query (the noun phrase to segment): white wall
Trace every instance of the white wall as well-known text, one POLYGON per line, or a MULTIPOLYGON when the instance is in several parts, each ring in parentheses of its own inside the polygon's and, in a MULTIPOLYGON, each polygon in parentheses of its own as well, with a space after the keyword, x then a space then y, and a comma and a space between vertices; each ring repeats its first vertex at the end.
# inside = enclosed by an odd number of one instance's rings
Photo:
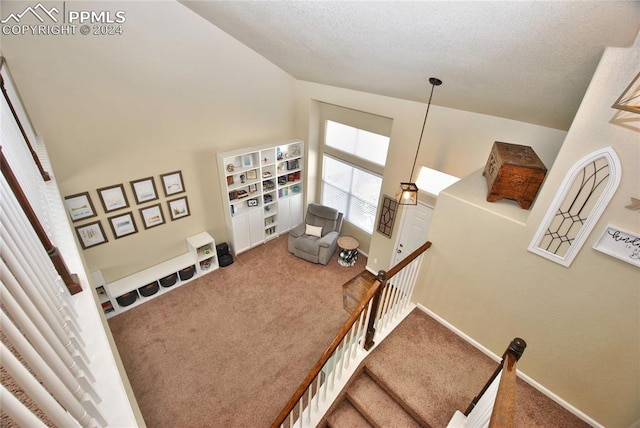
POLYGON ((485 201, 486 184, 479 173, 467 177, 440 194, 428 236, 433 245, 422 272, 415 299, 499 356, 513 337, 523 337, 529 345, 519 364, 519 369, 599 423, 613 427, 627 427, 640 418, 640 269, 629 264, 596 251, 592 247, 608 223, 640 234, 639 212, 626 209, 631 197, 638 197, 640 178, 640 117, 626 113, 626 121, 615 120, 619 111, 609 108, 638 71, 640 48, 630 49, 607 49, 563 145, 530 212, 512 213, 514 202, 503 201, 492 204, 485 201), (622 183, 571 266, 567 268, 528 252, 527 248, 566 173, 573 164, 585 155, 610 144, 622 161, 622 183))
MULTIPOLYGON (((226 240, 215 154, 232 149, 288 140, 294 137, 294 101, 295 79, 177 2, 171 1, 135 2, 71 2, 65 4, 67 9, 126 11, 123 35, 22 36, 2 35, 2 49, 35 127, 46 140, 60 188, 63 196, 89 191, 109 240, 107 244, 85 250, 84 254, 90 270, 102 269, 106 280, 110 281, 186 251, 184 238, 204 230, 210 232, 218 242, 226 240), (160 187, 159 175, 181 169, 184 178, 191 216, 145 231, 128 181, 153 176, 160 187), (124 183, 138 229, 137 234, 114 240, 106 217, 98 200, 96 188, 124 183)), ((33 2, 10 2, 2 1, 3 17, 12 11, 20 12, 33 2)), ((159 198, 166 218, 168 197, 159 198)))

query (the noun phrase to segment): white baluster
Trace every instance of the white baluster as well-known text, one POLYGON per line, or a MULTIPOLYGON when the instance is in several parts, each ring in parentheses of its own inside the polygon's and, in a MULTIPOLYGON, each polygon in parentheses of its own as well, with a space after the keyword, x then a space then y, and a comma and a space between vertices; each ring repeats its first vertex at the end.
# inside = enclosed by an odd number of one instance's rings
POLYGON ((27 340, 4 312, 0 310, 0 322, 3 327, 3 332, 15 348, 28 363, 28 364, 35 373, 43 382, 47 388, 76 419, 83 424, 88 424, 92 417, 102 425, 106 425, 106 420, 101 414, 90 398, 80 387, 80 386, 70 374, 66 373, 64 379, 59 376, 52 368, 53 361, 46 361, 27 340), (69 382, 71 388, 65 383, 69 382))
POLYGON ((69 326, 64 320, 58 311, 50 307, 48 303, 35 285, 29 273, 31 269, 25 265, 25 260, 20 261, 14 254, 15 243, 5 240, 5 228, 0 228, 0 242, 5 248, 9 246, 9 251, 5 251, 3 255, 10 270, 13 271, 18 281, 24 288, 29 297, 47 320, 50 325, 57 324, 62 330, 67 342, 71 343, 74 349, 79 351, 88 362, 88 358, 81 347, 83 341, 79 340, 69 326))
MULTIPOLYGON (((52 317, 48 317, 40 311, 21 286, 14 274, 5 263, 5 260, 0 260, 0 277, 2 277, 5 285, 10 292, 30 318, 36 325, 43 335, 48 338, 49 342, 73 372, 74 366, 66 361, 65 353, 71 356, 73 360, 83 371, 86 376, 93 382, 95 380, 89 371, 85 361, 75 348, 62 328, 52 317), (57 340, 53 339, 54 335, 57 340)), ((13 271, 19 271, 19 265, 13 271)), ((2 248, 2 240, 0 240, 0 248, 2 248)), ((4 254, 3 257, 11 258, 4 254)))
MULTIPOLYGON (((73 392, 77 399, 83 399, 86 391, 96 403, 102 401, 92 386, 84 376, 77 376, 82 374, 76 369, 76 374, 72 373, 70 369, 62 358, 49 343, 43 334, 36 327, 6 288, 3 281, 0 279, 0 299, 20 330, 43 358, 47 360, 47 363, 63 381, 69 390, 73 392)), ((67 362, 74 363, 73 359, 65 352, 67 358, 67 362)), ((53 336, 51 339, 56 340, 53 336)))
POLYGON ((27 408, 10 392, 2 385, 0 385, 0 403, 2 403, 2 409, 11 419, 15 423, 20 427, 41 428, 46 428, 46 425, 27 408))
POLYGON ((15 244, 12 250, 19 253, 19 260, 31 260, 33 263, 28 263, 33 281, 44 296, 49 306, 56 309, 60 314, 62 319, 69 324, 75 334, 79 339, 79 325, 72 315, 72 312, 60 297, 62 291, 58 284, 60 278, 48 255, 42 246, 33 228, 24 215, 17 202, 13 196, 5 186, 6 182, 3 179, 2 194, 2 222, 7 224, 6 229, 5 239, 15 244))
MULTIPOLYGON (((56 426, 61 427, 75 427, 79 426, 79 422, 73 418, 29 372, 8 349, 4 344, 0 342, 0 358, 5 369, 26 392, 56 426)), ((89 419, 84 422, 88 425, 89 419)))
MULTIPOLYGON (((3 204, 3 209, 0 218, 2 218, 2 223, 8 225, 2 231, 2 236, 12 253, 23 267, 24 271, 28 275, 33 286, 42 299, 52 310, 61 323, 72 332, 80 345, 84 345, 75 324, 68 322, 70 317, 62 310, 61 303, 55 296, 51 289, 50 284, 57 278, 47 277, 46 272, 36 266, 42 266, 38 263, 28 263, 32 255, 24 246, 24 242, 21 236, 18 235, 14 225, 20 223, 20 215, 11 209, 11 204, 3 204), (17 218, 12 217, 17 214, 17 218)), ((12 200, 4 186, 5 182, 3 176, 2 197, 4 201, 12 200)), ((29 229, 22 230, 23 234, 35 233, 29 224, 29 229)), ((39 252, 44 252, 44 249, 40 246, 39 252)), ((49 260, 47 266, 51 264, 49 260)), ((34 253, 38 253, 37 249, 34 253)))

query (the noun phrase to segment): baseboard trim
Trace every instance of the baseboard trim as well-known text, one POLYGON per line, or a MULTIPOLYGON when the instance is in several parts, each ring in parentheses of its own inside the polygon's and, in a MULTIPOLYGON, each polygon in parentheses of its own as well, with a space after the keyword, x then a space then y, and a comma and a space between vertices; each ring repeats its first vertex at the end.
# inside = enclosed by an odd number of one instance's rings
MULTIPOLYGON (((549 398, 574 415, 593 427, 598 428, 603 428, 605 427, 557 395, 529 376, 517 369, 517 375, 523 380, 549 398)), ((423 305, 419 303, 415 306, 434 319, 470 344, 496 362, 501 362, 501 356, 497 355, 481 344, 435 313, 423 305)))

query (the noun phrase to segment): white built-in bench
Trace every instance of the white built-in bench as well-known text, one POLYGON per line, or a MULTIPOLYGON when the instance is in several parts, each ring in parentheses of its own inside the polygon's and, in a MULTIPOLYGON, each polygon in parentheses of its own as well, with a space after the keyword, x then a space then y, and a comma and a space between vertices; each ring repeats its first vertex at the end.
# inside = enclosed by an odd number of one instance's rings
POLYGON ((186 239, 188 252, 122 278, 107 284, 95 284, 97 289, 100 285, 106 290, 106 295, 99 293, 106 316, 111 317, 174 289, 200 276, 219 268, 214 240, 208 233, 203 232, 186 239), (173 275, 176 277, 176 283, 166 288, 159 284, 159 288, 156 293, 146 297, 141 295, 138 289, 173 275), (120 305, 116 299, 130 292, 134 292, 138 295, 136 301, 126 306, 120 305), (193 266, 195 270, 192 276, 187 279, 182 279, 180 272, 193 266))
POLYGON ((130 275, 111 283, 107 284, 107 289, 110 295, 114 298, 166 277, 194 265, 195 261, 189 253, 184 254, 130 275))

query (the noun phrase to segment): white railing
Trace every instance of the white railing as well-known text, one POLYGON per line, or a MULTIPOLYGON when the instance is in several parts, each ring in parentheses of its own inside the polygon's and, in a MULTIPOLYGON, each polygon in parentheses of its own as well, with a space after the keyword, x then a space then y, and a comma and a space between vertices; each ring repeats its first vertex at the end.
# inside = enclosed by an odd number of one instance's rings
MULTIPOLYGON (((0 324, 11 345, 44 384, 53 397, 74 417, 80 426, 104 426, 107 422, 98 410, 96 403, 98 397, 89 382, 94 379, 87 369, 88 358, 83 349, 84 343, 66 290, 61 285, 60 278, 20 207, 3 174, 0 183, 0 245, 2 249, 0 263, 1 278, 0 291, 8 316, 1 312, 0 324)), ((14 364, 20 364, 7 348, 2 347, 2 362, 14 362, 7 367, 15 381, 27 391, 33 390, 34 380, 27 380, 26 376, 31 376, 26 368, 20 369, 14 364)), ((41 405, 46 405, 45 401, 39 400, 41 405)), ((38 392, 33 397, 41 397, 38 392)))
POLYGON ((7 94, 9 101, 5 99, 4 93, 0 96, 2 100, 0 114, 2 120, 0 130, 0 140, 6 157, 21 187, 44 229, 50 236, 52 223, 49 217, 50 210, 49 202, 46 197, 45 184, 39 169, 34 160, 30 147, 35 151, 37 137, 34 129, 25 111, 16 88, 6 65, 2 62, 0 69, 0 75, 2 79, 3 89, 7 94), (14 111, 19 121, 19 123, 14 117, 14 111))
POLYGON ((415 286, 416 279, 426 250, 432 245, 428 242, 386 273, 381 271, 376 278, 374 283, 335 338, 308 374, 273 424, 271 428, 300 428, 317 426, 365 358, 393 329, 412 309, 411 299, 415 286))
MULTIPOLYGON (((8 375, 4 377, 0 391, 2 410, 18 426, 43 426, 49 424, 62 427, 144 426, 144 421, 136 415, 137 406, 132 396, 127 394, 114 354, 108 344, 109 340, 74 240, 53 174, 49 174, 50 181, 45 182, 30 150, 37 151, 49 172, 50 167, 45 147, 29 125, 23 127, 26 135, 34 141, 28 146, 6 98, 2 93, 0 115, 0 156, 2 160, 2 172, 0 176, 0 300, 4 304, 0 316, 0 326, 7 341, 0 346, 0 359, 8 375), (50 240, 60 246, 66 261, 71 263, 85 291, 71 296, 32 222, 25 212, 25 200, 50 240)), ((3 62, 1 73, 4 86, 10 83, 8 92, 16 97, 11 104, 16 107, 17 116, 26 122, 26 116, 3 62)))
POLYGON ((306 390, 296 406, 291 412, 285 425, 291 428, 314 427, 318 423, 360 363, 366 354, 363 347, 364 339, 371 306, 371 301, 366 310, 362 311, 356 323, 352 325, 347 334, 342 340, 336 350, 322 368, 320 373, 306 390))

